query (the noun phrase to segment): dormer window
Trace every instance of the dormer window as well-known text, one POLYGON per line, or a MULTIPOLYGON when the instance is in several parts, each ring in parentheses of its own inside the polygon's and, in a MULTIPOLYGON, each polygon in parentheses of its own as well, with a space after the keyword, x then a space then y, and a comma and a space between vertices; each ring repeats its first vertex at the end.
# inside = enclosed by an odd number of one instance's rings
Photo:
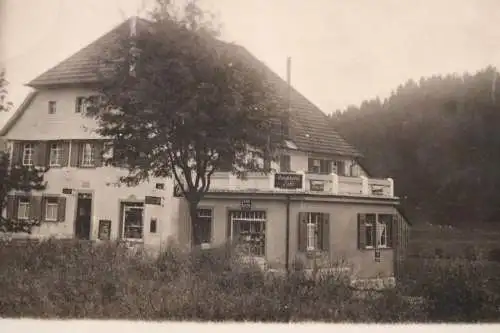
POLYGON ((308 172, 310 173, 323 174, 330 174, 332 171, 332 161, 330 160, 314 158, 309 158, 308 165, 308 172))
POLYGON ((94 96, 88 96, 86 97, 80 96, 76 98, 75 107, 75 111, 76 113, 80 113, 90 111, 90 108, 95 108, 99 107, 100 96, 96 95, 92 95, 94 96))

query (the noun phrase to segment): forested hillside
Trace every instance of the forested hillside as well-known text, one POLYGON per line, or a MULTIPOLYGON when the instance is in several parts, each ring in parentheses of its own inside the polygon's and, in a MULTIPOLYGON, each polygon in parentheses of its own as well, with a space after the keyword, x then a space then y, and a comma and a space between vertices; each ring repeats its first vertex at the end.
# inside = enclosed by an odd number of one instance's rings
POLYGON ((350 107, 342 112, 338 111, 332 115, 332 125, 364 154, 363 164, 373 176, 395 178, 396 194, 402 197, 403 206, 410 218, 417 222, 447 223, 457 225, 465 223, 498 222, 500 228, 500 79, 496 81, 497 71, 490 67, 473 74, 438 76, 423 78, 418 82, 410 81, 400 86, 385 100, 376 99, 365 101, 358 107, 350 107))

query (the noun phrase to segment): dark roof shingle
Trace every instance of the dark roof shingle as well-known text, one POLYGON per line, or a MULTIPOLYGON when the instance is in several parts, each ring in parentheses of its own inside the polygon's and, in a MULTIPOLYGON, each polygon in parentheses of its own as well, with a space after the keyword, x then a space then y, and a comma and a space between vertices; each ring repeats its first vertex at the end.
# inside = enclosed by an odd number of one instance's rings
MULTIPOLYGON (((297 146, 299 150, 331 155, 338 155, 350 157, 361 157, 360 153, 348 143, 330 126, 328 118, 321 110, 291 86, 290 97, 290 107, 289 122, 290 138, 297 146)), ((130 18, 87 46, 31 81, 28 85, 37 88, 60 85, 92 83, 97 81, 98 56, 114 45, 120 37, 129 32, 130 18)), ((274 85, 280 95, 288 96, 288 84, 268 67, 242 46, 226 43, 227 47, 231 47, 233 52, 242 57, 254 68, 265 72, 268 80, 274 85)), ((148 21, 140 19, 136 22, 138 29, 145 26, 148 21)))

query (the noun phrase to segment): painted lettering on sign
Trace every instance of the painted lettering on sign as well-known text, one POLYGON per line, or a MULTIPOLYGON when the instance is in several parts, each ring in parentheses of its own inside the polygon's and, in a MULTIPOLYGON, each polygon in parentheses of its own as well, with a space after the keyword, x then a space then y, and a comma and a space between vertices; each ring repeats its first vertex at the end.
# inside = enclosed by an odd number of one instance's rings
POLYGON ((278 173, 274 175, 274 186, 275 188, 286 189, 300 189, 302 188, 303 176, 302 174, 284 173, 278 173))

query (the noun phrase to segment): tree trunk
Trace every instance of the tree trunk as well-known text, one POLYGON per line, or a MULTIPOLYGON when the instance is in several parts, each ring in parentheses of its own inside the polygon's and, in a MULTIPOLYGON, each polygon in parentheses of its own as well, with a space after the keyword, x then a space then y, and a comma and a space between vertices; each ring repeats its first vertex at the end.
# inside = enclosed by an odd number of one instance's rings
POLYGON ((190 217, 190 233, 191 235, 190 240, 191 248, 193 248, 199 243, 196 238, 197 237, 196 228, 197 212, 199 201, 194 201, 188 200, 189 211, 190 217))

